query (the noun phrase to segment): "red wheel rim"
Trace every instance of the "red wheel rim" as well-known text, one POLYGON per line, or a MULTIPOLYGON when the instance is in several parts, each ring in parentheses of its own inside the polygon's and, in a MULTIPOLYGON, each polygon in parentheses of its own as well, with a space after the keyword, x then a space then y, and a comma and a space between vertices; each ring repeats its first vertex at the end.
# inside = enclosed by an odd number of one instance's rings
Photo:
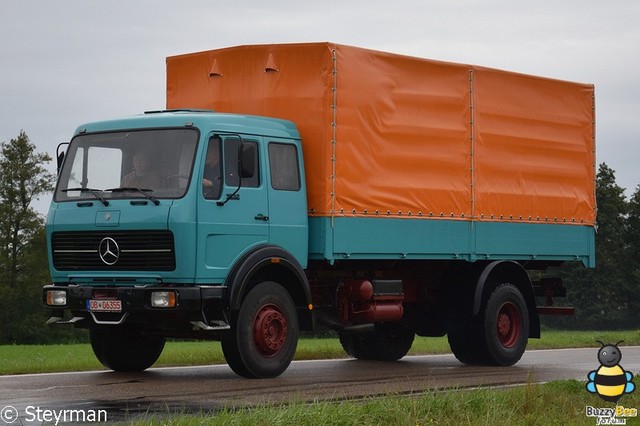
POLYGON ((261 354, 267 357, 274 356, 285 345, 287 334, 287 322, 285 317, 277 306, 273 305, 266 305, 260 309, 255 318, 254 323, 254 339, 256 347, 261 354))
POLYGON ((522 325, 522 321, 520 313, 517 307, 512 303, 505 303, 500 308, 498 312, 497 323, 497 333, 499 341, 504 347, 509 348, 514 346, 520 337, 522 325))

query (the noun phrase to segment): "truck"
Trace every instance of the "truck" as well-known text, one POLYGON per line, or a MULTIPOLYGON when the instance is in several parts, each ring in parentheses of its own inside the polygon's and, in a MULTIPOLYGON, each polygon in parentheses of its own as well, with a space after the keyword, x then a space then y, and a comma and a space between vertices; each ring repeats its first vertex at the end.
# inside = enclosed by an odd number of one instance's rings
POLYGON ((280 376, 291 363, 301 332, 334 329, 346 353, 356 359, 394 361, 406 356, 416 336, 447 336, 453 355, 463 363, 509 366, 521 359, 529 338, 540 338, 540 314, 572 314, 573 308, 554 304, 567 293, 556 269, 568 261, 595 267, 595 102, 593 85, 557 80, 478 66, 430 60, 325 42, 239 46, 167 57, 166 108, 134 116, 79 125, 69 143, 58 146, 58 178, 46 225, 51 281, 42 289, 50 324, 68 324, 88 330, 93 351, 103 366, 116 371, 142 371, 156 363, 167 338, 218 340, 231 370, 248 379, 280 376))

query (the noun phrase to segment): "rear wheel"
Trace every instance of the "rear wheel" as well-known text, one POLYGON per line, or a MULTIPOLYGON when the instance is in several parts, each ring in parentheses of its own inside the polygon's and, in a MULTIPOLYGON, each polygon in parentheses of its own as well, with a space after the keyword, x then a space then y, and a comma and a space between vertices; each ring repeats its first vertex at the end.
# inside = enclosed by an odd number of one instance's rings
POLYGON ((449 324, 449 328, 447 336, 450 347, 456 358, 463 363, 473 365, 486 363, 486 360, 481 351, 481 330, 478 330, 478 327, 473 325, 471 318, 465 316, 465 318, 451 318, 449 324))
POLYGON ((275 377, 283 373, 292 361, 296 349, 299 334, 298 321, 294 303, 289 294, 282 286, 274 282, 263 282, 254 287, 247 295, 243 302, 239 311, 232 321, 232 329, 229 334, 222 339, 222 349, 229 366, 239 375, 249 378, 262 378, 275 377))
POLYGON ((482 309, 477 317, 473 317, 452 313, 450 319, 448 337, 451 349, 458 360, 467 364, 501 365, 506 366, 515 364, 522 357, 527 344, 529 332, 529 319, 525 301, 521 292, 513 284, 502 284, 497 286, 488 298, 483 303, 482 309))
POLYGON ((91 346, 96 357, 104 366, 112 370, 125 372, 142 371, 150 367, 156 362, 163 350, 165 343, 165 338, 158 336, 145 336, 139 331, 116 328, 90 329, 90 336, 91 346))
POLYGON ((528 341, 529 329, 529 319, 525 301, 520 291, 514 286, 510 284, 504 284, 497 287, 491 295, 488 300, 484 314, 485 336, 486 351, 491 363, 506 366, 515 364, 522 357, 528 341))
POLYGON ((368 333, 339 333, 340 341, 346 353, 355 358, 365 360, 397 361, 406 355, 412 346, 415 334, 413 330, 403 325, 395 323, 375 324, 375 331, 368 333))

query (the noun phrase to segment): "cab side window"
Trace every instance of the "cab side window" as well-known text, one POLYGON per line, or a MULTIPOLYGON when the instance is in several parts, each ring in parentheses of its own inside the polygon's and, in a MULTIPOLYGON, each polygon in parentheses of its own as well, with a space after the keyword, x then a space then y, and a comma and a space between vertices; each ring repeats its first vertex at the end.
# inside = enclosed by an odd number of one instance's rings
POLYGON ((271 182, 272 188, 276 190, 295 191, 300 190, 301 186, 297 150, 296 145, 271 142, 268 147, 271 182))

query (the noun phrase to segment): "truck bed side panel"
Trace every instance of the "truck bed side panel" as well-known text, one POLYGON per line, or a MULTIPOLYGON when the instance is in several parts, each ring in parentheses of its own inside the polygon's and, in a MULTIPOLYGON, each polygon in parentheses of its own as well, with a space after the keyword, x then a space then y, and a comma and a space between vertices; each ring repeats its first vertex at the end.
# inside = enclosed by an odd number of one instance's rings
POLYGON ((470 222, 445 219, 422 220, 417 218, 376 218, 342 217, 333 219, 327 218, 311 218, 310 225, 313 234, 325 237, 315 239, 310 248, 310 258, 336 260, 345 259, 417 259, 446 260, 462 259, 470 261, 501 259, 523 261, 558 261, 571 260, 580 261, 590 268, 596 266, 593 242, 594 229, 590 227, 553 224, 470 222))

